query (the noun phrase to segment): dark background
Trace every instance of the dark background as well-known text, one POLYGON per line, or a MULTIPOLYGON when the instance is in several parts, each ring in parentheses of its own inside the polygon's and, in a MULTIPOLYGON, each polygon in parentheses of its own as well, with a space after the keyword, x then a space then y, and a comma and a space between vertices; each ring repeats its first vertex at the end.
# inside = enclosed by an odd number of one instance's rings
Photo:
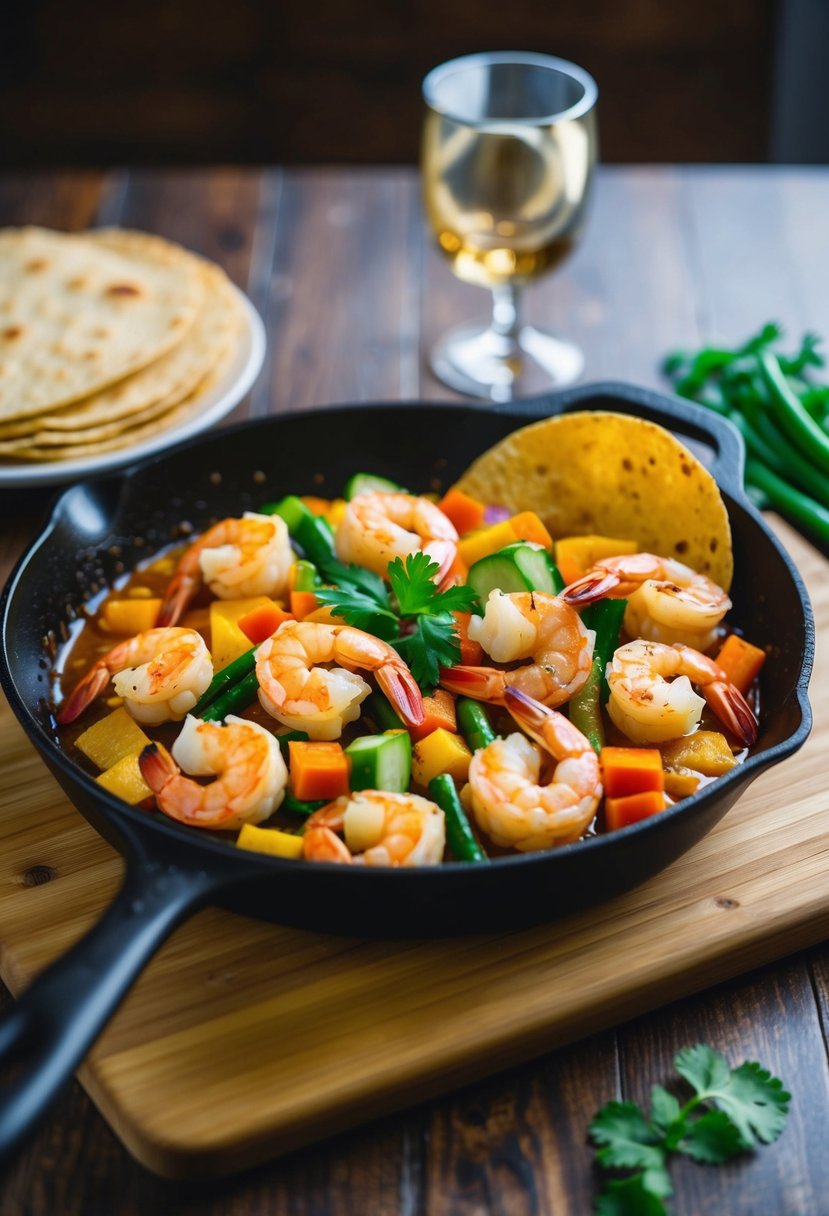
POLYGON ((611 162, 828 160, 824 65, 829 38, 829 2, 822 0, 483 0, 148 0, 144 4, 114 0, 0 0, 0 167, 137 163, 412 163, 417 159, 420 116, 419 82, 429 68, 456 55, 492 48, 538 50, 574 59, 593 73, 600 87, 601 158, 611 162))

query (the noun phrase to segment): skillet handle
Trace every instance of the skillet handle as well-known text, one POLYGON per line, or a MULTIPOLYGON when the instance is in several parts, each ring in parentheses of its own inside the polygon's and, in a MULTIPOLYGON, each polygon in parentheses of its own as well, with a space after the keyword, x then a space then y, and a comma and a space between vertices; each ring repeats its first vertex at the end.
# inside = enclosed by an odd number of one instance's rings
POLYGON ((72 1075, 142 969, 174 928, 205 901, 217 882, 200 871, 186 871, 173 865, 128 857, 124 883, 99 922, 71 950, 37 977, 0 1024, 0 1064, 19 1063, 23 1072, 0 1090, 0 1167, 5 1167, 37 1125, 72 1075))
POLYGON ((583 409, 608 410, 636 415, 658 424, 682 438, 704 443, 712 452, 710 459, 702 458, 718 483, 730 496, 744 501, 743 477, 745 456, 742 437, 733 424, 713 411, 683 398, 619 382, 600 382, 563 390, 544 396, 510 404, 510 413, 528 416, 526 420, 583 409))

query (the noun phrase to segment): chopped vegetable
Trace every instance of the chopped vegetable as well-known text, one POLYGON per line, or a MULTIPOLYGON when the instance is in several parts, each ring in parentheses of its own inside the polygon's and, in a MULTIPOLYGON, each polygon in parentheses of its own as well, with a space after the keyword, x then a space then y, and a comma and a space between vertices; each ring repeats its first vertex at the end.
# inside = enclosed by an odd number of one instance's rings
POLYGON ((277 741, 283 754, 283 758, 287 760, 289 757, 289 744, 293 741, 300 741, 305 742, 309 740, 309 736, 307 732, 299 730, 288 730, 277 736, 277 741))
POLYGON ((645 791, 618 797, 605 797, 604 808, 605 825, 608 831, 614 831, 649 817, 666 809, 665 797, 662 790, 650 789, 645 791))
POLYGON ((383 493, 409 493, 403 487, 393 481, 378 475, 358 472, 352 475, 346 482, 344 489, 344 499, 349 501, 361 494, 378 492, 383 493))
POLYGON ((255 670, 251 671, 237 682, 227 684, 224 688, 200 713, 196 714, 197 705, 194 709, 193 714, 204 720, 221 722, 230 714, 239 715, 257 701, 259 686, 255 670))
POLYGON ((457 726, 454 695, 439 687, 432 694, 423 696, 424 720, 416 726, 409 726, 409 732, 413 740, 418 741, 437 729, 441 728, 457 734, 457 726))
POLYGON ((461 665, 477 666, 484 662, 484 652, 480 643, 471 639, 468 632, 472 613, 466 612, 454 612, 455 630, 459 645, 460 655, 460 661, 461 665))
POLYGON ((363 703, 363 708, 376 725, 381 731, 406 730, 405 724, 382 693, 372 692, 363 703))
POLYGON ((107 599, 104 603, 102 613, 103 624, 114 633, 132 636, 154 627, 162 602, 160 598, 107 599))
POLYGON ((537 544, 552 552, 553 546, 553 540, 549 532, 537 514, 533 511, 523 511, 511 517, 510 525, 518 539, 537 544))
POLYGON ((76 740, 75 746, 101 770, 109 770, 120 760, 126 756, 139 754, 151 741, 139 725, 123 707, 119 707, 83 732, 76 740))
POLYGON ((675 768, 679 767, 686 768, 710 777, 720 776, 728 772, 737 762, 724 735, 718 732, 699 730, 693 734, 666 743, 661 746, 662 759, 666 767, 675 768))
POLYGON ((461 537, 467 533, 480 528, 484 525, 486 506, 478 500, 453 487, 444 496, 437 504, 439 508, 451 521, 461 537))
POLYGON ((566 585, 570 584, 593 568, 601 560, 619 555, 635 553, 639 547, 634 540, 614 538, 597 535, 570 536, 555 541, 555 562, 566 585))
POLYGON ((659 749, 653 748, 611 746, 602 748, 600 755, 600 764, 605 795, 611 798, 617 798, 648 791, 662 791, 664 787, 663 759, 659 749))
POLYGON ((497 736, 491 724, 485 707, 480 703, 468 698, 460 697, 456 703, 456 712, 458 727, 469 748, 473 753, 491 743, 497 736))
POLYGON ((235 660, 214 675, 208 687, 192 711, 192 715, 202 717, 205 709, 214 702, 219 695, 254 671, 256 658, 256 646, 249 648, 235 660))
POLYGON ((745 470, 745 484, 764 505, 770 505, 820 542, 829 544, 829 426, 828 422, 829 385, 817 383, 810 378, 811 369, 823 366, 824 360, 817 350, 819 342, 815 335, 805 334, 799 350, 789 358, 771 349, 783 335, 780 326, 768 323, 760 332, 734 351, 704 350, 693 356, 675 354, 665 361, 664 370, 674 381, 677 391, 729 418, 741 430, 749 455, 745 470))
POLYGON ((265 829, 244 823, 236 842, 237 847, 247 850, 290 859, 298 859, 302 856, 303 842, 302 837, 274 829, 265 829))
POLYGON ((674 766, 665 769, 664 779, 665 783, 665 793, 670 797, 676 800, 693 795, 699 787, 701 779, 701 774, 678 766, 674 766))
POLYGON ((470 568, 467 581, 484 607, 491 591, 497 589, 508 594, 517 592, 538 591, 553 595, 563 590, 564 582, 546 550, 540 546, 526 542, 516 542, 482 558, 470 568))
POLYGON ((114 764, 98 776, 97 782, 110 793, 131 805, 136 805, 153 796, 152 791, 143 778, 138 763, 138 751, 123 756, 114 764))
POLYGON ((458 542, 458 552, 462 559, 470 569, 479 560, 519 540, 510 520, 505 520, 465 536, 458 542))
POLYGON ((339 742, 307 742, 291 740, 289 744, 290 789, 296 798, 302 800, 331 800, 349 792, 349 761, 339 742))
POLYGON ((731 682, 741 693, 746 694, 760 672, 766 659, 766 652, 733 633, 726 639, 714 660, 725 672, 731 682))
POLYGON ((287 612, 271 599, 269 602, 239 617, 237 623, 239 628, 254 645, 260 644, 273 634, 284 621, 294 619, 291 613, 287 612))
POLYGON ((325 799, 320 800, 306 801, 299 800, 292 794, 290 790, 286 790, 280 809, 283 811, 300 818, 307 818, 317 810, 326 805, 329 800, 325 799))
POLYGON ((216 599, 210 603, 210 626, 211 652, 215 671, 219 672, 248 651, 251 645, 251 640, 241 628, 239 624, 240 619, 255 611, 272 605, 272 600, 265 596, 258 596, 240 599, 226 600, 216 599))
POLYGON ((421 788, 427 788, 433 777, 445 772, 458 781, 466 781, 472 755, 464 741, 457 735, 440 727, 414 745, 412 771, 414 780, 421 788))
POLYGON ((380 735, 360 737, 352 742, 345 750, 350 763, 350 785, 352 790, 372 789, 402 793, 409 789, 412 767, 412 743, 408 732, 404 730, 393 730, 380 735))
POLYGON ((459 798, 454 781, 448 774, 439 774, 430 781, 428 787, 429 797, 444 811, 447 843, 456 860, 468 862, 488 862, 489 860, 475 836, 459 798))
POLYGON ((588 740, 593 750, 599 754, 604 747, 605 735, 601 712, 601 688, 604 670, 600 657, 594 654, 591 664, 591 671, 585 683, 579 691, 572 696, 568 704, 568 715, 572 723, 588 740))
POLYGON ((601 704, 605 705, 610 694, 606 676, 607 667, 619 645, 619 639, 627 604, 627 599, 606 599, 590 605, 582 612, 582 620, 587 629, 595 632, 594 659, 598 661, 602 673, 601 688, 601 704))

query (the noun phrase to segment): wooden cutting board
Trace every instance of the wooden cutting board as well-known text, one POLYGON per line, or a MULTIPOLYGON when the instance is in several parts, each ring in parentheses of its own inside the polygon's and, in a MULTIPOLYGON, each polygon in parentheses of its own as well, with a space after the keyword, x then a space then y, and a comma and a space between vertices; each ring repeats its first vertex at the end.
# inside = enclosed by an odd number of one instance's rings
MULTIPOLYGON (((811 588, 820 647, 811 689, 816 725, 805 749, 758 780, 712 833, 671 867, 633 892, 572 918, 528 931, 437 942, 367 942, 281 928, 212 909, 199 914, 177 931, 143 975, 81 1069, 79 1078, 127 1148, 150 1169, 173 1178, 230 1173, 353 1124, 460 1085, 822 940, 829 931, 829 850, 826 746, 829 736, 829 589, 826 561, 782 523, 778 528, 811 588)), ((0 720, 0 973, 13 992, 19 992, 40 969, 69 947, 97 917, 116 889, 122 862, 68 803, 4 707, 0 720)))

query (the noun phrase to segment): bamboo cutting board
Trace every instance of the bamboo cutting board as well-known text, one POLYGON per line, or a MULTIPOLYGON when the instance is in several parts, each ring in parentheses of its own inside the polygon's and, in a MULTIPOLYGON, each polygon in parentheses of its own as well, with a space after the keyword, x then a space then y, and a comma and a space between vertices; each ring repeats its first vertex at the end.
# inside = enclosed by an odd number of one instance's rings
MULTIPOLYGON (((829 732, 829 585, 826 560, 782 524, 779 530, 810 586, 820 641, 811 693, 816 727, 804 750, 759 779, 711 834, 661 874, 625 896, 564 921, 516 933, 434 942, 366 942, 277 927, 212 909, 202 912, 178 930, 150 965, 84 1064, 79 1078, 125 1145, 148 1168, 170 1177, 203 1177, 233 1172, 370 1117, 427 1098, 824 939, 829 931, 829 848, 825 753, 829 732)), ((0 973, 15 993, 95 921, 118 885, 122 862, 68 803, 4 708, 0 722, 0 973)))

